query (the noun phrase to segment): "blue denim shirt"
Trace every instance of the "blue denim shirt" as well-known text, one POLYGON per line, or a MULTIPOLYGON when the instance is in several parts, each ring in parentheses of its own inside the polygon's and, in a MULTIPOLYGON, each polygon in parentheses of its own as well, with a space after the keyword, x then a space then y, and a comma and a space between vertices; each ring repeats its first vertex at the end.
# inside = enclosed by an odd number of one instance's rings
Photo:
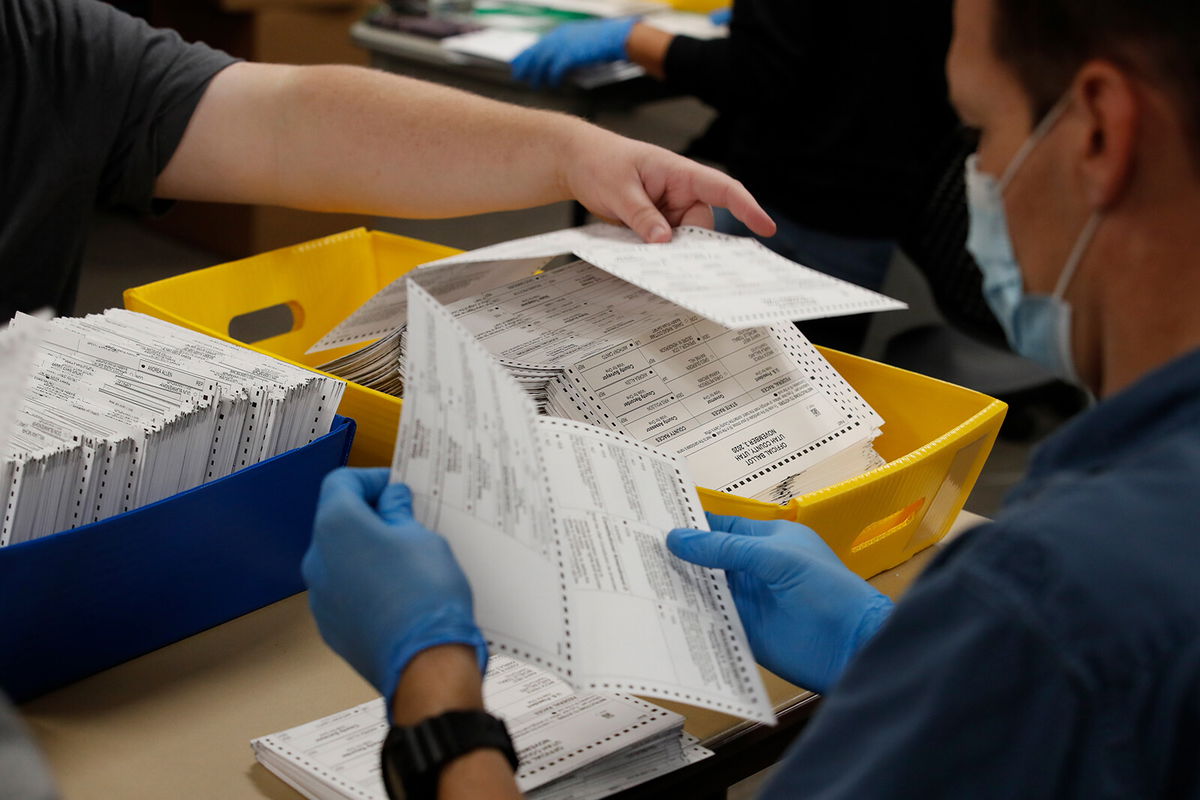
POLYGON ((1039 449, 1026 480, 1016 488, 995 521, 973 530, 946 548, 844 675, 765 790, 765 797, 814 800, 896 798, 1200 798, 1200 350, 1176 360, 1076 419, 1039 449))

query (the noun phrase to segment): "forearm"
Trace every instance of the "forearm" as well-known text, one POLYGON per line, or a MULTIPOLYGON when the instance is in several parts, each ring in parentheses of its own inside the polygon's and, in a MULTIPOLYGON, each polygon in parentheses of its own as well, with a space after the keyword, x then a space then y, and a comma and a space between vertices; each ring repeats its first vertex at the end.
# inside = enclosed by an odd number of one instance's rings
POLYGON ((416 218, 457 216, 535 206, 575 198, 593 214, 626 224, 648 242, 667 242, 675 225, 712 225, 711 205, 727 208, 759 235, 773 235, 776 226, 742 186, 731 178, 652 145, 629 140, 572 117, 508 105, 454 90, 379 72, 350 67, 298 67, 242 63, 225 68, 208 86, 177 148, 155 185, 157 197, 279 205, 312 210, 353 212, 416 218))
MULTIPOLYGON (((403 673, 393 698, 392 711, 395 725, 409 726, 447 711, 483 709, 482 684, 474 650, 466 646, 448 645, 425 650, 413 658, 403 673)), ((498 750, 484 749, 469 753, 451 762, 442 773, 439 785, 439 797, 445 800, 457 798, 484 798, 490 800, 509 800, 520 797, 511 768, 503 755, 498 750)))
POLYGON ((644 23, 638 23, 631 30, 626 42, 626 47, 629 59, 643 68, 649 74, 659 80, 665 79, 665 64, 667 53, 675 36, 644 23))
POLYGON ((299 67, 239 63, 217 75, 205 94, 175 154, 156 184, 159 196, 186 199, 274 204, 315 210, 361 212, 404 217, 444 217, 545 204, 570 197, 563 180, 563 164, 580 139, 594 135, 587 124, 567 116, 512 106, 443 87, 357 67, 299 67))

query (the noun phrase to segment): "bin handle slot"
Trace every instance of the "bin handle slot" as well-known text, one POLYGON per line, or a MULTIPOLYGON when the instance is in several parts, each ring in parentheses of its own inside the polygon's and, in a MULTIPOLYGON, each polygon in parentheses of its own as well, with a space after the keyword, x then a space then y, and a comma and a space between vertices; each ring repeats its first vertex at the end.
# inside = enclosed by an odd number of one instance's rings
POLYGON ((289 301, 237 315, 230 320, 227 334, 232 338, 247 344, 252 344, 297 330, 303 325, 304 313, 298 301, 289 301))
POLYGON ((868 525, 864 528, 851 544, 851 553, 857 553, 885 539, 898 533, 914 521, 927 500, 923 497, 890 515, 868 525))

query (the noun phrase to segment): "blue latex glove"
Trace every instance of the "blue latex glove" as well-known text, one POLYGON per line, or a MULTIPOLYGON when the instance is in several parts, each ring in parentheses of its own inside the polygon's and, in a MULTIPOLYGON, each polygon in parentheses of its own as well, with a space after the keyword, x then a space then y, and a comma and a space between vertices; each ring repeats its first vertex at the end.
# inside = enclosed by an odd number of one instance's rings
POLYGON ((709 16, 711 22, 715 25, 729 25, 732 17, 732 7, 725 7, 711 12, 709 16))
POLYGON ((708 514, 711 533, 685 529, 670 531, 666 545, 679 558, 710 568, 726 569, 730 589, 756 658, 765 667, 793 683, 822 693, 835 684, 853 657, 885 621, 893 606, 890 600, 848 569, 813 530, 795 523, 780 521, 767 522, 708 514))
POLYGON ((545 86, 558 87, 568 72, 583 66, 627 59, 626 41, 637 20, 636 16, 625 18, 571 22, 560 25, 523 52, 512 63, 512 73, 518 80, 531 84, 536 90, 545 86))
POLYGON ((445 539, 421 525, 412 517, 412 494, 404 484, 388 484, 388 469, 342 469, 330 473, 324 480, 318 501, 312 543, 302 563, 312 611, 325 641, 388 699, 388 707, 400 676, 410 660, 421 651, 437 645, 457 643, 475 647, 482 673, 487 661, 486 642, 474 621, 471 590, 445 539))

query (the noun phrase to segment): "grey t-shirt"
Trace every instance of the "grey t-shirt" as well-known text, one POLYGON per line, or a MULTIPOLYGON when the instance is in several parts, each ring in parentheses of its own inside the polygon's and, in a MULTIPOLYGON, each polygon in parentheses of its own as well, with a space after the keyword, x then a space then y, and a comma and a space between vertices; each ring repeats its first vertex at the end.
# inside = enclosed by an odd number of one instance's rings
POLYGON ((187 44, 174 32, 156 29, 97 0, 4 0, 0 5, 0 324, 17 311, 49 306, 64 314, 72 310, 83 248, 90 219, 96 207, 126 207, 142 212, 154 211, 153 183, 171 157, 209 80, 235 59, 202 44, 187 44))
POLYGON ((4 696, 0 693, 0 800, 52 800, 59 796, 41 755, 12 707, 4 696))

